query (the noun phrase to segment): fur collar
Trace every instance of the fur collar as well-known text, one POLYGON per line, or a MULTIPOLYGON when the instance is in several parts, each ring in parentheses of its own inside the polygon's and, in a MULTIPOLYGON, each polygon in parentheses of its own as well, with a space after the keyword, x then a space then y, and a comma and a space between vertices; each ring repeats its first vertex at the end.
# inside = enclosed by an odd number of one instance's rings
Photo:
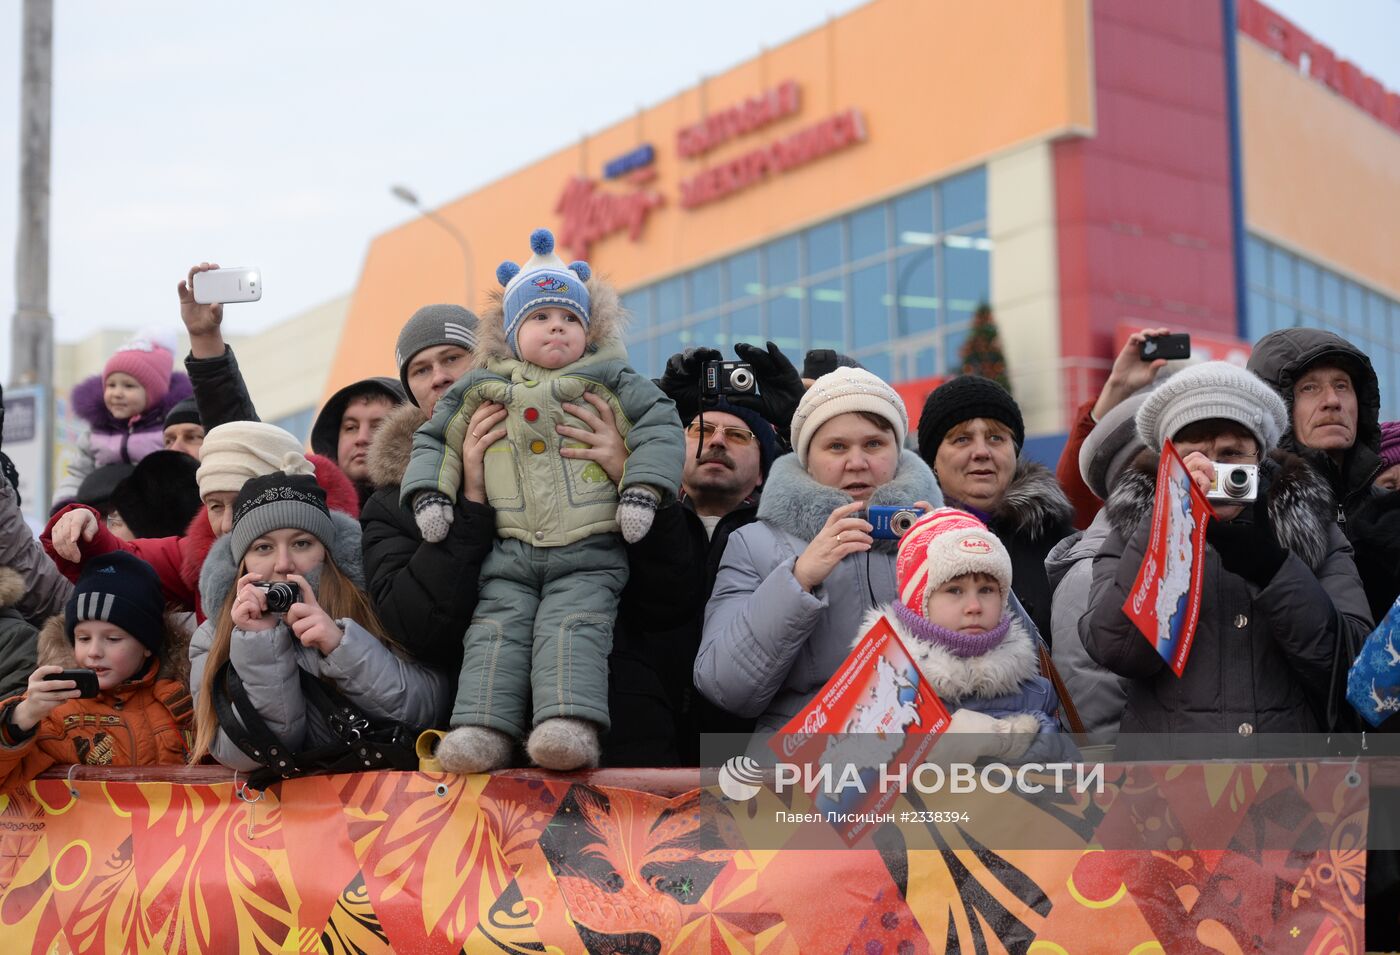
MULTIPOLYGON (((1297 555, 1314 572, 1321 567, 1328 554, 1329 532, 1335 521, 1335 506, 1329 485, 1300 456, 1281 450, 1274 450, 1267 456, 1263 469, 1269 482, 1267 493, 1268 514, 1280 546, 1297 555)), ((1155 496, 1156 476, 1161 454, 1146 449, 1136 457, 1124 471, 1110 493, 1105 509, 1110 524, 1125 540, 1151 512, 1155 496)))
POLYGON ((1013 534, 1024 534, 1034 540, 1070 526, 1073 518, 1073 507, 1051 471, 1040 463, 1027 459, 1019 459, 1011 480, 999 504, 992 513, 991 520, 998 528, 1013 534))
MULTIPOLYGON (((852 498, 841 490, 824 486, 811 477, 798 461, 795 454, 785 454, 775 461, 765 482, 758 509, 758 519, 805 541, 813 540, 835 508, 851 502, 852 498)), ((870 501, 874 505, 911 504, 921 500, 929 502, 936 508, 942 506, 942 495, 928 466, 914 452, 902 450, 895 477, 876 490, 870 501)), ((893 550, 897 543, 893 541, 875 541, 876 550, 893 550)))
POLYGON ((1038 654, 1032 637, 1019 617, 1012 614, 1010 627, 1005 638, 994 648, 981 656, 959 657, 942 647, 914 637, 888 606, 867 611, 859 631, 863 635, 883 613, 919 667, 922 674, 939 698, 951 709, 959 702, 969 698, 993 698, 1015 693, 1022 683, 1039 673, 1038 654))
MULTIPOLYGON (((73 645, 67 639, 65 617, 61 614, 54 614, 44 623, 37 638, 37 665, 57 665, 67 668, 78 668, 73 645)), ((167 616, 172 640, 164 647, 159 655, 160 664, 155 679, 176 680, 188 686, 189 676, 189 630, 167 616)))
MULTIPOLYGON (((605 344, 621 344, 626 329, 627 315, 614 285, 595 276, 586 283, 590 298, 590 317, 588 327, 588 351, 592 353, 605 344)), ((488 307, 480 314, 477 330, 477 344, 473 354, 473 368, 486 368, 491 360, 516 359, 507 342, 504 328, 503 289, 490 291, 488 307)))
POLYGON ((387 415, 376 430, 368 452, 366 461, 370 480, 375 488, 400 485, 411 458, 413 435, 417 428, 427 422, 428 416, 416 405, 406 403, 396 408, 387 415))
POLYGON ((0 608, 7 608, 15 605, 25 596, 26 588, 22 575, 12 568, 5 566, 0 566, 0 608))
MULTIPOLYGON (((199 583, 202 606, 207 618, 213 619, 217 617, 230 590, 238 579, 238 569, 232 555, 231 533, 221 537, 214 542, 200 572, 199 583)), ((358 521, 344 513, 333 510, 330 514, 336 533, 330 555, 341 571, 360 589, 364 589, 364 576, 361 546, 361 531, 358 521)))
MULTIPOLYGON (((121 433, 130 430, 130 421, 113 418, 103 402, 103 380, 101 375, 94 375, 85 379, 73 388, 70 397, 72 410, 95 430, 104 433, 121 433)), ((153 407, 142 412, 138 422, 144 431, 147 422, 155 422, 157 428, 163 427, 164 418, 175 404, 193 395, 192 386, 188 376, 182 372, 172 372, 166 396, 153 407)))

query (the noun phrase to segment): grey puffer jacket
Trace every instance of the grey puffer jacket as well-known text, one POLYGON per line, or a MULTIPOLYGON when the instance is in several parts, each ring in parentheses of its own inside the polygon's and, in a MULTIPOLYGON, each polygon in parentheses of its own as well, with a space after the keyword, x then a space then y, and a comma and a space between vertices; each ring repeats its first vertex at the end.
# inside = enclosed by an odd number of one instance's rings
POLYGON ((1124 472, 1105 504, 1111 529, 1094 559, 1089 611, 1080 622, 1080 635, 1091 657, 1111 671, 1131 679, 1120 729, 1122 733, 1301 733, 1330 729, 1343 702, 1333 697, 1354 657, 1354 649, 1373 627, 1350 546, 1334 522, 1332 497, 1325 483, 1299 456, 1274 450, 1261 467, 1270 481, 1266 499, 1277 542, 1289 553, 1272 580, 1263 589, 1224 569, 1214 549, 1208 546, 1203 574, 1200 615, 1192 649, 1180 679, 1121 610, 1141 565, 1150 534, 1158 454, 1144 451, 1124 472))
POLYGON ((1087 529, 1064 539, 1053 548, 1044 561, 1053 595, 1051 617, 1053 633, 1052 658, 1087 733, 1097 737, 1107 737, 1117 733, 1130 681, 1103 668, 1090 657, 1080 636, 1079 623, 1089 611, 1093 559, 1112 529, 1106 512, 1101 509, 1087 529))
POLYGON ((62 614, 74 588, 72 583, 66 579, 46 553, 23 516, 17 494, 8 481, 0 478, 0 566, 11 567, 23 580, 22 595, 10 605, 31 624, 38 626, 55 614, 62 614))
MULTIPOLYGON (((302 645, 283 622, 268 631, 233 630, 229 656, 255 707, 272 732, 296 752, 333 742, 335 737, 321 713, 307 704, 301 690, 298 667, 328 682, 369 716, 398 721, 413 726, 443 725, 452 699, 452 682, 442 673, 397 654, 353 620, 339 620, 345 631, 341 644, 328 655, 302 645)), ((205 561, 200 578, 201 597, 211 616, 195 632, 190 647, 192 692, 197 702, 203 687, 204 668, 224 602, 239 576, 231 551, 231 534, 218 539, 205 561)), ((357 587, 363 588, 359 525, 353 519, 333 510, 336 537, 330 556, 357 587)), ((212 748, 213 756, 226 766, 245 772, 260 766, 220 731, 212 748)))
MULTIPOLYGON (((825 581, 809 593, 803 590, 792 573, 797 558, 825 524, 833 509, 852 500, 845 492, 819 484, 800 466, 795 455, 786 455, 775 461, 764 487, 756 521, 731 534, 706 611, 703 635, 694 668, 695 687, 715 705, 739 717, 757 717, 757 731, 775 731, 800 710, 843 662, 866 611, 897 599, 895 541, 878 541, 870 551, 844 557, 825 581)), ((870 504, 907 504, 922 500, 941 507, 942 496, 928 467, 916 454, 903 450, 894 479, 877 489, 870 504)))

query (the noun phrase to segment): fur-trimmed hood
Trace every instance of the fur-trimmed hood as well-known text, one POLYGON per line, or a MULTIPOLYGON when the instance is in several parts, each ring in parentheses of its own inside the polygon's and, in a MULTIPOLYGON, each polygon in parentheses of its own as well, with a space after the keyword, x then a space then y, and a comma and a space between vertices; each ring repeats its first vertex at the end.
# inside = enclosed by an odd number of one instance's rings
MULTIPOLYGON (((73 644, 67 639, 64 615, 56 614, 44 622, 37 639, 37 662, 38 666, 55 665, 70 668, 78 668, 73 644)), ((172 639, 161 649, 156 679, 176 680, 188 686, 190 664, 188 648, 189 642, 189 631, 167 615, 168 631, 172 639)))
POLYGON ((400 485, 411 459, 413 435, 415 431, 429 420, 428 415, 418 406, 406 403, 394 409, 382 420, 373 437, 366 460, 370 481, 377 488, 400 485))
MULTIPOLYGON (((852 502, 851 496, 840 490, 820 484, 799 463, 795 454, 786 454, 775 461, 765 482, 757 513, 758 519, 805 541, 811 541, 823 527, 835 508, 852 502)), ((872 505, 912 504, 918 501, 927 501, 937 508, 943 505, 942 495, 930 469, 919 456, 908 450, 901 450, 899 464, 893 479, 876 489, 868 503, 872 505)), ((898 546, 896 541, 875 540, 875 550, 893 550, 898 546)))
POLYGON ((981 656, 960 657, 937 645, 914 636, 888 604, 868 611, 861 624, 860 634, 866 633, 883 614, 919 667, 922 674, 939 698, 950 705, 971 698, 993 698, 1015 694, 1025 681, 1039 674, 1038 655, 1034 639, 1020 618, 1013 614, 1008 632, 1000 644, 981 656))
MULTIPOLYGON (((1280 546, 1296 555, 1313 571, 1320 569, 1328 556, 1330 527, 1335 523, 1335 506, 1331 489, 1325 480, 1299 456, 1276 448, 1270 452, 1260 470, 1268 485, 1266 496, 1269 518, 1280 546)), ((1144 519, 1150 515, 1154 502, 1160 453, 1145 449, 1129 464, 1110 493, 1105 509, 1110 524, 1125 539, 1129 538, 1144 519)))
POLYGON ((1073 519, 1073 507, 1052 472, 1042 464, 1022 457, 1017 462, 1013 475, 1000 502, 990 515, 990 522, 1000 531, 1037 540, 1048 534, 1060 535, 1060 530, 1069 528, 1073 519))
MULTIPOLYGON (((210 620, 217 616, 230 590, 238 579, 238 566, 232 556, 232 534, 226 534, 215 541, 203 563, 199 578, 200 598, 206 615, 210 620)), ((332 510, 330 514, 335 530, 335 538, 330 549, 330 556, 340 570, 360 589, 364 589, 364 575, 360 525, 357 520, 340 511, 332 510)))
POLYGON ((26 588, 23 576, 11 567, 5 566, 0 566, 0 608, 9 608, 14 606, 25 596, 26 588))
MULTIPOLYGON (((586 283, 590 299, 590 310, 587 341, 587 353, 592 354, 605 345, 621 345, 626 328, 628 315, 615 288, 610 282, 595 276, 586 283)), ((480 314, 477 330, 477 344, 473 354, 473 368, 485 368, 491 360, 516 359, 507 342, 504 324, 503 291, 498 289, 489 292, 487 308, 480 314)))
MULTIPOLYGON (((130 422, 114 418, 103 403, 103 380, 101 375, 93 375, 83 380, 72 389, 69 402, 75 413, 89 424, 93 430, 102 433, 121 433, 130 430, 130 422)), ((139 423, 144 431, 149 429, 149 422, 155 422, 155 430, 162 430, 164 420, 169 411, 182 400, 193 397, 192 384, 184 372, 172 372, 166 396, 153 407, 148 408, 139 415, 139 423)))

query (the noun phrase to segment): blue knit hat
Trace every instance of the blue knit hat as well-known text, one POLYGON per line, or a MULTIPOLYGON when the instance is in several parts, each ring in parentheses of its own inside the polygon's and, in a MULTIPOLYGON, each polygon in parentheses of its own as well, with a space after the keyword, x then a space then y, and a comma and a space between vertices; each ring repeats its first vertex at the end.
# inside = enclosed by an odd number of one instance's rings
POLYGON ((537 229, 529 236, 533 256, 522 266, 510 261, 501 262, 496 271, 497 280, 504 288, 503 306, 506 338, 513 354, 519 358, 517 338, 520 324, 527 315, 540 308, 551 306, 563 307, 577 316, 587 329, 590 317, 590 297, 585 283, 591 278, 591 270, 586 262, 576 261, 567 265, 554 252, 555 242, 553 234, 548 229, 537 229))
POLYGON ((65 630, 70 643, 74 641, 74 629, 78 623, 90 620, 104 621, 121 628, 154 653, 159 651, 164 639, 164 598, 156 571, 146 562, 124 551, 114 551, 87 560, 65 609, 65 630))

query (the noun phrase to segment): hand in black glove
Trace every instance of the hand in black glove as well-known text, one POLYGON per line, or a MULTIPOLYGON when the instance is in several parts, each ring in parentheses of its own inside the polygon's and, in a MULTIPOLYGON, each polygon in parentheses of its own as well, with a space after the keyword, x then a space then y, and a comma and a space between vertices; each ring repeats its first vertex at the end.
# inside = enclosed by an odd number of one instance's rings
POLYGON ((1382 620, 1400 593, 1400 490, 1369 497, 1349 520, 1347 531, 1355 551, 1354 558, 1375 620, 1382 620))
POLYGON ((759 394, 755 396, 739 396, 730 398, 731 403, 757 411, 776 428, 784 440, 789 440, 791 419, 806 389, 796 368, 776 344, 769 341, 766 350, 745 342, 737 343, 734 347, 739 359, 752 365, 759 387, 759 394))
POLYGON ((1206 532, 1206 540, 1217 552, 1226 571, 1237 575, 1262 588, 1270 583, 1288 556, 1288 552, 1278 544, 1268 513, 1266 488, 1261 470, 1259 495, 1253 506, 1234 521, 1210 520, 1206 532))
POLYGON ((695 416, 700 408, 700 384, 702 368, 707 361, 722 360, 723 356, 717 349, 691 347, 682 352, 674 354, 668 360, 662 377, 656 382, 662 391, 675 402, 681 421, 686 422, 695 416))

